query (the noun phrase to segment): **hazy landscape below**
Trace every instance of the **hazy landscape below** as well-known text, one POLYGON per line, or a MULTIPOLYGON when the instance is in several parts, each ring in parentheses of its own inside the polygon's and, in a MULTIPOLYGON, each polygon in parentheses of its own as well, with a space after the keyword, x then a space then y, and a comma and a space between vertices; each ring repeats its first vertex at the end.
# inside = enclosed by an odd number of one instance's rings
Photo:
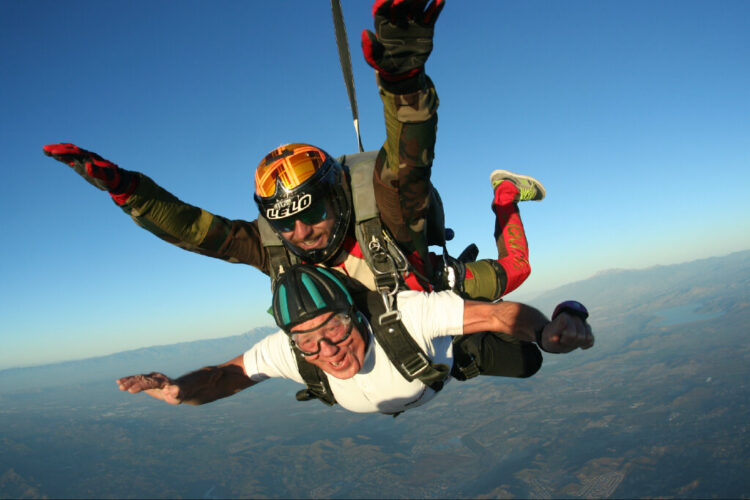
POLYGON ((557 302, 574 297, 588 305, 597 341, 595 348, 566 355, 547 355, 541 372, 527 380, 480 377, 464 383, 452 382, 432 403, 396 417, 353 414, 315 402, 298 403, 294 398, 297 384, 272 380, 225 400, 200 407, 170 406, 145 396, 118 392, 113 379, 126 374, 159 370, 172 375, 234 357, 270 330, 261 328, 235 337, 135 350, 87 360, 0 371, 0 498, 343 498, 464 497, 487 498, 750 498, 750 386, 750 341, 750 251, 672 266, 612 271, 548 292, 531 302, 548 314, 557 302))

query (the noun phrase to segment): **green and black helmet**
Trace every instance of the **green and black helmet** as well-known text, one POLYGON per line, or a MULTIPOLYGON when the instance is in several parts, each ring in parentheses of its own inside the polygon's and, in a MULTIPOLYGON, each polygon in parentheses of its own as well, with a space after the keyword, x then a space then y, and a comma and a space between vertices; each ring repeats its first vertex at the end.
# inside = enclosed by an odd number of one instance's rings
POLYGON ((290 267, 277 278, 274 288, 273 303, 273 315, 278 326, 288 334, 291 334, 291 329, 295 326, 327 312, 340 313, 346 313, 354 316, 355 306, 351 295, 340 279, 334 276, 332 272, 318 266, 307 264, 301 264, 290 267))

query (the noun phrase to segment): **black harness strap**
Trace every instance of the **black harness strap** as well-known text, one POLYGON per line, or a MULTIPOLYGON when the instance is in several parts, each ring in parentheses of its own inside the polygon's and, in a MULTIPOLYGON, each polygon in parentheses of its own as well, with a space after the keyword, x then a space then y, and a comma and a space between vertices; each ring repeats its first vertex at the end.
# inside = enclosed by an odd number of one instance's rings
MULTIPOLYGON (((354 296, 359 310, 365 312, 371 324, 376 340, 383 348, 391 362, 405 379, 410 382, 417 379, 437 392, 443 388, 445 380, 450 374, 449 366, 441 363, 433 363, 405 328, 400 319, 400 315, 397 310, 388 312, 381 300, 380 295, 374 292, 367 292, 366 294, 354 296)), ((296 393, 297 401, 305 401, 318 398, 329 406, 336 403, 325 373, 316 366, 310 363, 290 344, 290 348, 295 354, 300 374, 308 387, 296 393)))
POLYGON ((277 277, 287 268, 300 262, 299 258, 287 250, 280 238, 274 231, 266 218, 259 214, 257 221, 262 244, 268 253, 269 257, 269 272, 273 286, 277 277))
POLYGON ((383 348, 391 362, 405 379, 410 382, 417 379, 437 392, 443 388, 445 379, 450 375, 450 370, 447 365, 440 363, 433 363, 406 329, 400 319, 400 314, 397 309, 387 311, 379 295, 371 293, 367 295, 367 304, 372 320, 373 331, 378 342, 383 348))
POLYGON ((333 395, 325 373, 318 367, 306 361, 299 351, 290 346, 295 355, 300 375, 305 381, 307 388, 301 390, 296 393, 296 399, 299 401, 307 401, 317 398, 327 405, 332 406, 337 403, 333 395))

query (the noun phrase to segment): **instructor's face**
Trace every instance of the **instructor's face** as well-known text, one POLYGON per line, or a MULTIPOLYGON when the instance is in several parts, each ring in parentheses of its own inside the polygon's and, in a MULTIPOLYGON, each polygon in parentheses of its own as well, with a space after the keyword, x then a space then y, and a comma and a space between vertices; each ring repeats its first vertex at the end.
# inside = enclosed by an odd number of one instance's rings
POLYGON ((281 236, 291 244, 303 250, 313 250, 324 249, 327 245, 332 233, 335 221, 335 217, 330 217, 311 225, 305 223, 300 220, 295 221, 295 228, 291 231, 281 232, 281 236))
POLYGON ((287 224, 276 224, 281 236, 291 244, 304 251, 308 251, 325 249, 332 237, 336 220, 330 201, 324 199, 317 202, 297 215, 282 220, 287 224))
MULTIPOLYGON (((304 356, 306 361, 318 367, 332 376, 341 379, 349 379, 359 372, 363 365, 365 352, 365 343, 362 335, 356 327, 352 327, 351 335, 341 343, 334 345, 324 340, 320 341, 320 350, 317 354, 310 356, 304 356)), ((309 320, 294 327, 293 332, 297 330, 301 331, 313 329, 322 324, 328 319, 331 313, 326 313, 309 320)))

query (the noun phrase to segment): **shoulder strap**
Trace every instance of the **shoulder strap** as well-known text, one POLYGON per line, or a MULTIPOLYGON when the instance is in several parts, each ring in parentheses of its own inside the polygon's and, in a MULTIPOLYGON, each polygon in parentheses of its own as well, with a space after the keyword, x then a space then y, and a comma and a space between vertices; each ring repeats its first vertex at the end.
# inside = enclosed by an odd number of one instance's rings
POLYGON ((364 153, 342 156, 339 160, 349 171, 351 191, 355 218, 355 235, 365 260, 373 273, 377 290, 382 296, 384 301, 390 301, 397 291, 402 280, 402 276, 410 269, 410 264, 401 250, 395 243, 383 226, 375 198, 373 183, 374 166, 379 151, 369 151, 364 153))
POLYGON ((379 218, 379 211, 375 199, 373 183, 373 176, 375 161, 378 154, 378 150, 373 150, 361 153, 341 156, 337 161, 343 166, 348 168, 350 177, 350 182, 355 220, 358 223, 364 220, 375 218, 379 218))
POLYGON ((297 350, 290 346, 295 355, 299 371, 308 388, 296 392, 296 399, 299 401, 306 401, 314 399, 318 399, 329 406, 335 405, 336 401, 333 395, 325 373, 318 367, 304 360, 304 358, 297 350))
MULTIPOLYGON (((449 367, 441 363, 433 363, 408 332, 401 321, 398 311, 388 312, 377 293, 369 292, 363 296, 354 295, 359 309, 366 312, 372 326, 375 337, 384 350, 390 361, 408 382, 417 379, 438 393, 443 387, 446 379, 450 373, 449 367), (362 303, 362 298, 366 304, 362 303)), ((316 366, 308 363, 298 351, 290 346, 295 355, 299 371, 308 388, 296 392, 297 401, 317 399, 330 406, 335 405, 336 401, 324 372, 316 366)))
POLYGON ((383 348, 391 362, 405 379, 410 382, 417 379, 437 392, 443 388, 445 379, 449 376, 450 370, 447 365, 440 363, 433 363, 406 329, 400 319, 400 314, 397 310, 388 311, 378 295, 370 292, 367 296, 367 310, 370 314, 373 331, 378 342, 383 348))
POLYGON ((299 258, 295 255, 288 251, 277 234, 275 233, 267 219, 260 214, 257 220, 262 244, 269 255, 270 264, 269 269, 272 284, 280 273, 285 269, 290 266, 300 262, 299 258))
MULTIPOLYGON (((408 271, 415 272, 401 249, 396 243, 382 223, 374 192, 373 180, 375 164, 379 151, 370 151, 362 153, 343 156, 338 159, 341 164, 348 168, 355 216, 355 234, 364 258, 375 276, 375 282, 379 292, 387 291, 391 296, 395 294, 404 274, 408 271)), ((447 255, 445 221, 442 201, 437 190, 433 187, 430 193, 429 212, 427 216, 427 244, 441 246, 445 255, 447 255)), ((425 282, 433 281, 428 277, 420 276, 425 282)))

